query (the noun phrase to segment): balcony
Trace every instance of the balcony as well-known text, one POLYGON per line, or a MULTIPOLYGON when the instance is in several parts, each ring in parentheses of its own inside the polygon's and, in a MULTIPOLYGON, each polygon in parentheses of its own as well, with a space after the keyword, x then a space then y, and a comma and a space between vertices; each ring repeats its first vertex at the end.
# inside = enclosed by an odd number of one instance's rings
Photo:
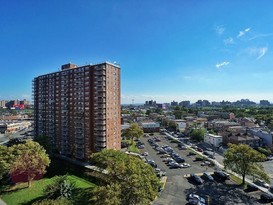
POLYGON ((96 120, 95 125, 98 125, 101 126, 99 125, 104 126, 106 125, 106 121, 97 121, 96 120))
POLYGON ((106 116, 104 115, 98 115, 94 117, 96 121, 97 120, 106 120, 106 116))
POLYGON ((96 144, 98 147, 105 148, 106 146, 106 142, 96 142, 96 144))
POLYGON ((105 136, 106 135, 106 131, 95 131, 95 135, 100 135, 105 136))
POLYGON ((98 126, 94 128, 94 130, 98 130, 103 131, 101 130, 106 130, 106 126, 98 126))
POLYGON ((102 136, 96 136, 96 141, 103 142, 105 143, 106 141, 106 137, 102 136))
POLYGON ((106 71, 104 70, 97 70, 93 73, 98 76, 103 76, 101 75, 105 76, 106 75, 106 71))

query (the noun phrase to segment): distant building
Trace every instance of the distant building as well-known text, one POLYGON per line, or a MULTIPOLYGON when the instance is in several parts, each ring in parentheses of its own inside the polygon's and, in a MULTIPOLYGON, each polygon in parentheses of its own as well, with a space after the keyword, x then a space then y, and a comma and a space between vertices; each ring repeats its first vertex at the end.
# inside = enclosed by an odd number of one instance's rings
POLYGON ((174 101, 172 101, 171 104, 171 106, 178 106, 178 102, 174 101))
POLYGON ((261 146, 262 142, 261 138, 260 138, 256 136, 250 135, 247 133, 242 133, 244 134, 239 133, 235 135, 231 134, 227 137, 224 144, 226 144, 225 145, 229 143, 236 144, 244 144, 248 145, 253 148, 261 146))
POLYGON ((204 142, 208 143, 209 144, 214 146, 215 147, 220 147, 222 145, 223 137, 218 135, 214 135, 212 134, 206 133, 204 137, 204 142))
POLYGON ((267 100, 260 100, 260 106, 270 106, 270 102, 267 100))
POLYGON ((247 130, 247 132, 262 139, 264 144, 267 146, 272 146, 272 134, 257 128, 251 128, 247 130))
POLYGON ((151 132, 159 132, 160 130, 160 124, 157 122, 141 122, 139 123, 144 132, 148 133, 151 132))
POLYGON ((156 104, 156 101, 151 100, 149 101, 145 101, 145 106, 156 106, 157 102, 156 104))
POLYGON ((185 131, 185 130, 187 126, 186 120, 177 119, 173 121, 177 124, 177 129, 179 129, 179 131, 185 131))
POLYGON ((179 106, 186 107, 186 108, 190 107, 190 101, 181 101, 179 104, 179 106))
POLYGON ((0 107, 2 108, 6 107, 6 105, 7 101, 5 100, 0 100, 0 107))

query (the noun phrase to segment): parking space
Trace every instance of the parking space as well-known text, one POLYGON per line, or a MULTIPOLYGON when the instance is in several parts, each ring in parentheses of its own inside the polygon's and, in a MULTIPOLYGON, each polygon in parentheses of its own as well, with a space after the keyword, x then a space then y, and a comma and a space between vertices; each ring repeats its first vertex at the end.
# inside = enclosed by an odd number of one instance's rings
POLYGON ((249 192, 245 192, 243 188, 242 188, 236 184, 231 180, 227 180, 224 182, 217 181, 211 182, 206 178, 202 176, 204 172, 212 173, 218 169, 215 167, 201 166, 202 161, 196 161, 196 155, 189 155, 190 150, 183 150, 179 149, 177 143, 173 143, 169 140, 165 138, 165 135, 156 134, 156 135, 147 137, 143 137, 141 140, 145 145, 143 149, 141 149, 141 153, 148 152, 149 155, 145 157, 150 160, 154 160, 157 165, 157 167, 166 172, 168 179, 165 188, 157 199, 152 203, 157 205, 174 204, 187 204, 187 199, 188 194, 192 193, 196 193, 200 195, 205 198, 207 202, 211 205, 215 204, 260 204, 259 198, 261 194, 261 191, 249 192), (188 168, 170 168, 164 161, 165 157, 164 154, 160 154, 147 140, 152 138, 157 137, 160 141, 155 142, 160 146, 167 145, 172 148, 175 153, 179 154, 186 162, 192 166, 188 168), (196 175, 201 175, 202 184, 198 185, 190 178, 184 177, 194 173, 198 174, 196 175))

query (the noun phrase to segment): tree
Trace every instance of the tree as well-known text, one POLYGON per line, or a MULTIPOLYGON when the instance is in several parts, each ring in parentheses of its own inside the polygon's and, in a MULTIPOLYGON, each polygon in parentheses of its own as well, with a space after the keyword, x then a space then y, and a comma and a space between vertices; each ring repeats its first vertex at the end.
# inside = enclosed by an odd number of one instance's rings
MULTIPOLYGON (((113 197, 120 197, 121 203, 116 203, 123 205, 145 205, 150 203, 156 197, 159 184, 159 181, 154 172, 151 166, 146 164, 140 159, 134 156, 128 155, 122 152, 114 150, 107 150, 105 149, 98 153, 94 153, 91 157, 91 160, 98 166, 108 171, 107 177, 105 179, 106 183, 111 190, 109 188, 109 193, 106 193, 110 196, 113 196, 113 190, 117 191, 113 197), (120 190, 120 195, 119 192, 119 188, 120 190), (118 184, 119 186, 115 185, 118 184)), ((104 187, 101 192, 107 191, 107 187, 104 187)), ((98 200, 102 197, 100 197, 95 200, 98 200)), ((118 201, 117 199, 114 200, 118 201)))
POLYGON ((246 183, 245 182, 245 176, 248 174, 252 174, 256 169, 257 173, 259 176, 264 178, 265 173, 264 172, 263 167, 259 166, 258 162, 264 161, 266 156, 262 154, 253 149, 247 145, 243 144, 235 145, 237 144, 228 144, 228 148, 224 155, 224 163, 225 167, 241 175, 243 179, 242 184, 246 183))
POLYGON ((96 205, 120 205, 121 203, 121 187, 120 185, 116 183, 112 183, 105 186, 100 186, 96 187, 93 193, 94 196, 93 199, 96 205))
POLYGON ((204 138, 204 137, 206 130, 203 128, 199 129, 193 129, 190 134, 190 135, 192 139, 197 141, 199 142, 203 140, 204 138))
POLYGON ((136 137, 138 139, 143 136, 144 132, 143 131, 139 126, 137 123, 133 123, 129 128, 125 129, 122 135, 126 137, 131 139, 131 144, 133 144, 134 137, 136 137))
POLYGON ((46 155, 46 150, 36 142, 29 140, 28 140, 23 144, 21 144, 15 145, 9 148, 14 157, 14 161, 11 165, 10 173, 25 174, 27 175, 28 187, 32 186, 31 185, 31 182, 34 178, 36 175, 40 175, 45 174, 46 170, 46 167, 50 165, 50 160, 47 154, 46 155))
POLYGON ((8 147, 1 145, 0 146, 0 181, 3 177, 3 175, 9 172, 11 161, 12 163, 12 157, 8 147))
POLYGON ((177 123, 175 121, 171 120, 172 121, 168 121, 168 129, 174 131, 178 130, 177 129, 177 123))

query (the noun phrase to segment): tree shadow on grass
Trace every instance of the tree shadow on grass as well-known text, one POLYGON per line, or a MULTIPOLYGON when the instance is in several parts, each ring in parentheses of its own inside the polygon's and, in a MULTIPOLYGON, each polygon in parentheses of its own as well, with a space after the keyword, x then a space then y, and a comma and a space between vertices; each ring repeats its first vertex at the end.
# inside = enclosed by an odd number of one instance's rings
MULTIPOLYGON (((72 202, 72 204, 82 205, 91 204, 91 199, 93 188, 93 186, 92 188, 88 188, 82 189, 84 188, 79 188, 75 189, 73 195, 72 199, 70 199, 68 200, 72 202)), ((30 205, 34 203, 34 202, 41 201, 47 198, 45 197, 47 196, 43 196, 33 199, 33 200, 22 203, 20 204, 23 205, 30 205)))
POLYGON ((23 184, 17 184, 15 185, 7 185, 0 187, 0 193, 8 193, 13 192, 13 193, 21 190, 29 188, 26 184, 26 186, 23 186, 23 184))
POLYGON ((26 201, 22 203, 19 204, 21 205, 30 205, 34 203, 35 202, 45 199, 45 197, 43 196, 39 197, 33 199, 29 201, 26 201))

